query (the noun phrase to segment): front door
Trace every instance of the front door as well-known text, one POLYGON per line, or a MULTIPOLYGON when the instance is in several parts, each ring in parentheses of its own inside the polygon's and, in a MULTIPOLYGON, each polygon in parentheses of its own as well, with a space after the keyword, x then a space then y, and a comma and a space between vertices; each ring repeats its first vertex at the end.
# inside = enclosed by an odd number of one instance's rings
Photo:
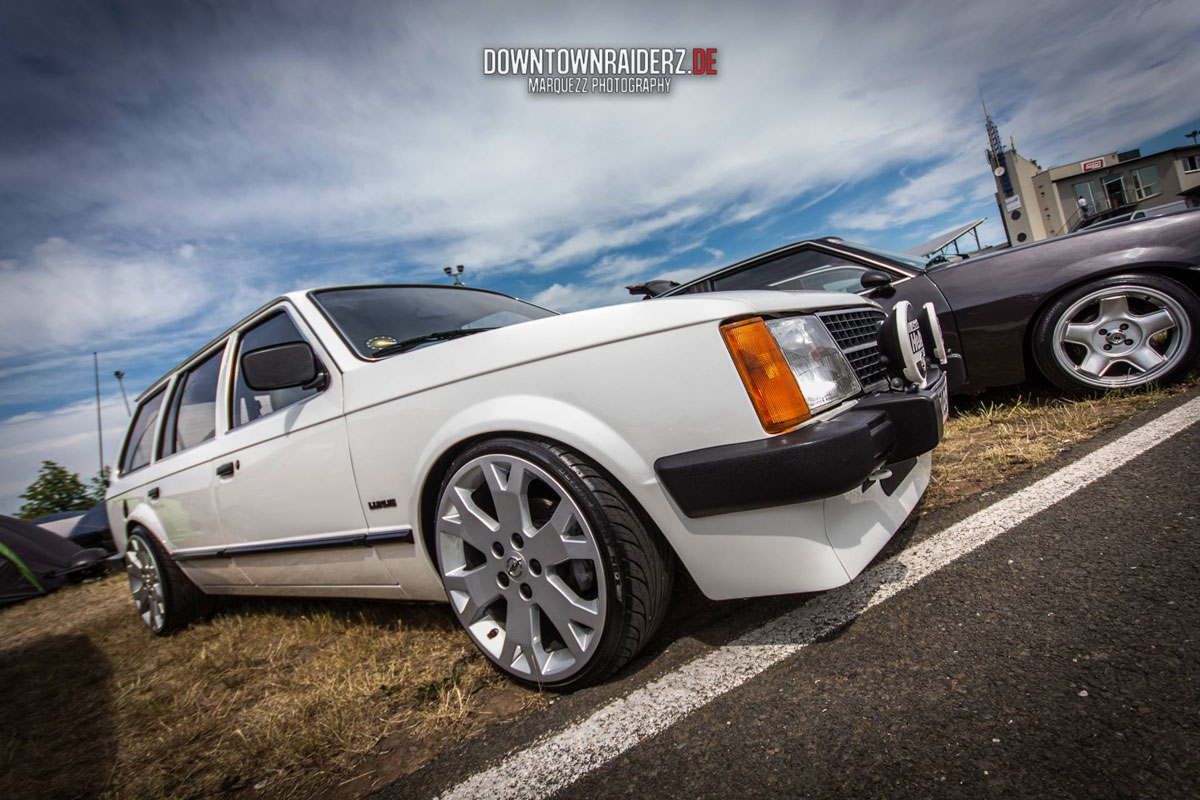
POLYGON ((361 543, 368 528, 354 479, 342 407, 341 375, 331 366, 324 367, 329 379, 324 387, 255 391, 244 382, 240 367, 242 355, 262 347, 307 340, 325 366, 333 363, 311 335, 304 334, 285 304, 270 310, 247 325, 238 336, 236 359, 228 373, 230 382, 228 415, 224 454, 213 462, 217 482, 215 492, 222 525, 233 561, 256 585, 277 586, 391 585, 396 583, 371 547, 361 543))

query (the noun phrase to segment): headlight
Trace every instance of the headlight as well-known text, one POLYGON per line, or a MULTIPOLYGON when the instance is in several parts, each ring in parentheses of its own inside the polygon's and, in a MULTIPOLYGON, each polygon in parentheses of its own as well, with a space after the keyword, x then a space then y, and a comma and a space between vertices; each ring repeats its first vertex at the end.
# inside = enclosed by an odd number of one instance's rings
POLYGON ((782 352, 813 414, 861 392, 860 382, 826 328, 815 316, 797 316, 766 321, 766 325, 782 352))
POLYGON ((764 430, 770 433, 780 433, 791 429, 810 418, 813 413, 861 391, 857 378, 825 327, 816 318, 802 316, 765 322, 760 316, 721 324, 720 331, 764 430))

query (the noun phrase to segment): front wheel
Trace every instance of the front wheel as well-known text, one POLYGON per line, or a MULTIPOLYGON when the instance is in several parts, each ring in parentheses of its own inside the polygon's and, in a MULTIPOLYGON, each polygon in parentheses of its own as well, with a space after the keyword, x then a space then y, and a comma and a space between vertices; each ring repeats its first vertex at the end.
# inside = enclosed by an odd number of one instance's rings
POLYGON ((633 658, 659 626, 670 596, 674 554, 642 518, 626 495, 586 459, 560 446, 536 440, 498 438, 469 447, 452 464, 440 489, 435 532, 439 571, 453 611, 472 640, 496 667, 519 682, 556 690, 573 689, 603 680, 633 658))
POLYGON ((1073 289, 1056 300, 1041 316, 1034 331, 1033 348, 1035 359, 1045 377, 1061 388, 1075 393, 1143 386, 1155 382, 1164 383, 1180 378, 1196 363, 1198 353, 1197 332, 1200 328, 1200 301, 1193 292, 1175 280, 1152 274, 1131 274, 1110 277, 1073 289))

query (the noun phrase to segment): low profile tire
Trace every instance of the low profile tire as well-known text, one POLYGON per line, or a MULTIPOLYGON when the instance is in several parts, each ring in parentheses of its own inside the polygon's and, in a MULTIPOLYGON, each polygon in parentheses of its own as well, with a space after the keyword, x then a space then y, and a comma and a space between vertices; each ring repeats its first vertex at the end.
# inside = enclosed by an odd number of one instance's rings
POLYGON ((140 528, 130 534, 127 542, 125 559, 127 576, 137 611, 148 628, 157 635, 167 635, 210 613, 213 606, 213 599, 201 591, 182 571, 152 534, 140 528))
POLYGON ((558 445, 535 440, 496 438, 469 447, 453 461, 440 488, 435 523, 436 549, 440 575, 454 614, 475 644, 501 672, 522 683, 561 692, 602 681, 631 660, 649 640, 661 622, 671 594, 675 555, 657 533, 650 529, 627 495, 586 458, 558 445))
POLYGON ((1078 287, 1058 298, 1038 320, 1033 337, 1033 351, 1038 368, 1049 381, 1067 391, 1077 394, 1171 382, 1184 376, 1196 362, 1200 351, 1197 333, 1200 329, 1200 300, 1186 286, 1170 278, 1151 274, 1116 275, 1078 287))

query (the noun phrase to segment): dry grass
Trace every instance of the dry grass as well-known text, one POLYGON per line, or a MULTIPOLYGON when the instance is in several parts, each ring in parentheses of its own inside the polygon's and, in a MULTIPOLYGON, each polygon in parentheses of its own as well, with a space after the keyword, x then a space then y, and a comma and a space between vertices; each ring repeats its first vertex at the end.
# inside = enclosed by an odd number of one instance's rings
MULTIPOLYGON (((5 610, 0 618, 0 682, 7 690, 0 716, 0 797, 177 797, 210 796, 257 785, 265 796, 317 796, 358 773, 354 769, 389 734, 427 745, 476 727, 488 688, 517 696, 508 713, 537 698, 502 681, 475 651, 444 608, 375 603, 240 600, 207 622, 166 639, 152 639, 134 614, 123 577, 115 576, 5 610)), ((410 757, 389 765, 385 777, 395 777, 425 760, 423 748, 411 749, 410 757)), ((362 780, 362 791, 377 781, 362 780)))
MULTIPOLYGON (((0 611, 0 684, 6 691, 0 707, 0 797, 208 797, 234 793, 255 797, 356 797, 415 768, 495 720, 513 716, 546 700, 497 677, 455 625, 447 608, 364 602, 251 600, 231 602, 211 620, 166 639, 151 638, 133 612, 123 577, 115 576, 0 611)), ((1183 389, 1176 388, 1079 401, 1006 392, 956 404, 924 507, 931 511, 1007 479, 1183 389)))
POLYGON ((922 506, 922 513, 930 513, 999 483, 1047 460, 1194 385, 1193 380, 1166 388, 1114 393, 1088 399, 1076 399, 1044 391, 1033 395, 1023 388, 991 392, 974 399, 952 398, 952 413, 943 443, 935 453, 931 482, 922 506))

